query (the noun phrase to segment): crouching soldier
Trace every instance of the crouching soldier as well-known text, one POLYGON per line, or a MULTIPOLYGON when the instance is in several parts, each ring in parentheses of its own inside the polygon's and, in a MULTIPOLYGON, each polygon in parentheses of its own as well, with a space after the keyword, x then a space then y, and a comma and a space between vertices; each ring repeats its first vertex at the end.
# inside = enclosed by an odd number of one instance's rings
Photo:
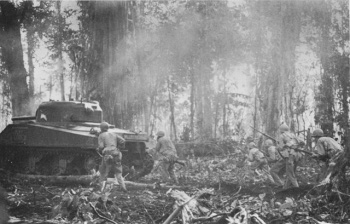
POLYGON ((159 155, 160 166, 162 174, 163 181, 167 181, 169 179, 169 175, 173 181, 177 184, 179 183, 177 177, 175 173, 175 164, 178 158, 176 149, 174 145, 170 139, 165 137, 165 133, 163 131, 159 131, 156 135, 157 135, 157 143, 155 149, 155 150, 159 155))
POLYGON ((266 158, 269 164, 269 166, 271 166, 273 165, 281 159, 281 157, 278 152, 276 148, 271 139, 267 139, 264 143, 264 146, 266 154, 266 158))
POLYGON ((124 191, 126 191, 124 180, 122 176, 122 166, 121 162, 122 158, 122 154, 119 148, 125 147, 125 141, 122 137, 115 133, 108 132, 108 123, 102 122, 100 125, 101 132, 98 138, 98 146, 99 144, 98 150, 103 156, 99 170, 100 174, 101 191, 103 191, 105 187, 106 183, 107 177, 110 171, 114 174, 118 181, 124 191))
POLYGON ((254 142, 250 142, 248 145, 249 151, 249 153, 247 157, 248 161, 252 162, 252 169, 254 170, 258 169, 262 171, 266 175, 270 182, 274 184, 274 181, 269 172, 269 168, 267 160, 264 155, 256 146, 254 142))
POLYGON ((343 151, 341 145, 332 138, 328 137, 324 137, 324 132, 320 129, 315 129, 313 132, 312 137, 313 137, 316 144, 315 148, 316 152, 312 155, 313 158, 317 158, 321 161, 320 165, 321 171, 319 175, 318 179, 321 180, 325 178, 327 174, 327 170, 335 165, 334 161, 343 151))

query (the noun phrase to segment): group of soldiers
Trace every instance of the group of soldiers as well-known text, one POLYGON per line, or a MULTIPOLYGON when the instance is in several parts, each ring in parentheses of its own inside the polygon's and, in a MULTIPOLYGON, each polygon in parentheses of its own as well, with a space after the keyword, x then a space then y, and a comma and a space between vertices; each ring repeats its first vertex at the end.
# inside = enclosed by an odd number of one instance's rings
MULTIPOLYGON (((299 187, 296 175, 297 168, 305 154, 303 149, 305 145, 304 141, 291 132, 286 124, 282 124, 279 128, 279 140, 274 142, 270 139, 265 140, 262 150, 258 149, 252 138, 247 140, 248 152, 245 156, 251 163, 253 169, 262 171, 268 178, 271 183, 286 189, 290 187, 299 187)), ((122 154, 119 149, 124 147, 125 141, 123 138, 116 134, 108 131, 108 123, 102 122, 100 126, 101 132, 98 138, 99 146, 97 150, 103 157, 100 167, 100 176, 101 190, 104 189, 108 173, 112 170, 122 189, 127 192, 122 175, 122 163, 121 165, 122 154)), ((332 138, 326 137, 321 129, 315 129, 312 134, 315 143, 315 147, 310 157, 318 160, 320 165, 321 171, 319 175, 319 179, 325 178, 327 170, 334 165, 334 158, 343 152, 341 145, 332 138)), ((158 155, 159 165, 163 180, 168 181, 169 177, 175 184, 179 184, 175 171, 175 164, 178 158, 176 148, 170 139, 166 137, 163 131, 157 132, 157 143, 154 150, 158 155)))
MULTIPOLYGON (((262 150, 259 150, 253 140, 251 139, 247 141, 249 152, 245 155, 251 163, 253 169, 260 169, 265 173, 272 184, 283 187, 285 189, 292 187, 300 187, 296 177, 297 166, 300 164, 301 160, 305 154, 303 149, 306 143, 289 130, 289 128, 286 124, 282 124, 279 128, 280 136, 276 144, 270 139, 265 140, 262 150)), ((339 143, 330 137, 325 137, 323 131, 320 129, 315 129, 312 134, 315 143, 315 147, 312 153, 310 153, 311 158, 317 159, 320 166, 319 180, 321 180, 326 177, 327 172, 331 167, 335 165, 334 161, 336 157, 342 153, 343 149, 339 143)))
MULTIPOLYGON (((101 133, 99 134, 98 141, 98 145, 97 152, 102 156, 102 160, 100 165, 99 170, 100 175, 99 180, 101 187, 102 192, 105 188, 108 174, 112 172, 120 185, 123 191, 126 192, 127 191, 122 174, 122 154, 120 150, 125 147, 125 141, 122 137, 117 134, 112 132, 108 132, 109 125, 105 122, 101 122, 100 127, 101 133)), ((165 133, 162 131, 157 132, 157 143, 155 149, 158 155, 159 166, 162 173, 162 178, 167 181, 170 177, 175 184, 179 184, 177 177, 175 173, 175 162, 178 160, 176 148, 170 139, 165 137, 165 133)))

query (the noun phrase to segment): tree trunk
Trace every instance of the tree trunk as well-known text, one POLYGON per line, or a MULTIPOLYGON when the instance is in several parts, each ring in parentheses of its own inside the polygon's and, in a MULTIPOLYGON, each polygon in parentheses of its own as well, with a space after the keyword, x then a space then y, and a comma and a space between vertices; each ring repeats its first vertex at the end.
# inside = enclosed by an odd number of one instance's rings
POLYGON ((255 85, 254 102, 254 106, 253 123, 253 128, 254 126, 253 135, 253 139, 257 138, 256 137, 256 130, 254 129, 258 129, 257 124, 257 119, 258 109, 257 105, 258 93, 258 77, 256 74, 255 81, 255 85))
POLYGON ((13 3, 5 1, 0 1, 1 13, 1 20, 0 24, 1 28, 1 38, 0 42, 1 46, 2 61, 9 74, 10 80, 11 101, 12 105, 12 115, 15 116, 27 115, 31 115, 31 111, 29 107, 29 91, 27 83, 27 73, 24 66, 23 56, 23 52, 21 40, 20 26, 20 22, 18 17, 18 13, 13 3))
POLYGON ((125 48, 123 41, 127 33, 126 29, 128 16, 128 2, 124 1, 119 2, 115 1, 99 1, 89 3, 90 14, 91 22, 90 27, 92 27, 91 46, 89 53, 89 57, 93 60, 89 68, 88 84, 92 85, 88 89, 96 89, 91 93, 90 97, 99 101, 104 113, 104 120, 111 122, 115 121, 114 124, 118 127, 130 128, 134 114, 132 111, 137 111, 137 108, 133 108, 128 99, 128 88, 123 87, 127 84, 127 78, 128 71, 126 71, 125 66, 121 57, 125 55, 125 48))
POLYGON ((196 95, 196 123, 197 133, 198 133, 200 138, 205 139, 204 134, 204 126, 203 103, 203 89, 201 72, 199 70, 197 66, 195 68, 195 76, 198 77, 197 83, 198 83, 195 90, 196 90, 195 97, 196 95))
POLYGON ((58 33, 59 31, 58 40, 58 71, 60 83, 60 87, 61 99, 63 101, 65 101, 65 83, 64 79, 63 60, 63 37, 62 39, 63 31, 63 19, 61 13, 61 1, 59 0, 56 3, 58 18, 58 33))
POLYGON ((332 74, 332 66, 330 62, 329 52, 332 52, 331 45, 331 38, 329 33, 332 21, 331 20, 332 16, 330 10, 326 1, 322 1, 320 4, 321 8, 325 13, 321 25, 321 39, 319 53, 320 60, 322 68, 321 73, 321 83, 319 91, 319 95, 322 96, 319 102, 318 107, 316 111, 316 117, 321 117, 321 119, 316 119, 316 123, 320 124, 326 136, 333 136, 333 132, 334 130, 333 126, 334 120, 334 86, 332 74))
POLYGON ((282 57, 280 66, 281 76, 281 85, 283 89, 282 95, 284 100, 282 103, 281 111, 284 118, 284 122, 291 127, 293 131, 295 124, 293 117, 294 117, 292 106, 293 107, 292 97, 295 84, 295 53, 296 45, 298 44, 301 24, 300 18, 301 16, 301 8, 298 2, 288 1, 286 2, 281 2, 281 15, 282 19, 281 26, 281 42, 280 53, 282 57))
MULTIPOLYGON (((258 3, 258 10, 262 10, 265 6, 270 9, 274 8, 278 10, 273 18, 276 22, 275 33, 271 41, 275 42, 274 46, 271 51, 272 59, 270 66, 270 71, 263 80, 263 90, 267 95, 267 99, 264 100, 263 105, 265 113, 265 129, 267 133, 273 136, 275 135, 281 122, 281 117, 283 122, 294 127, 293 100, 292 96, 295 80, 295 48, 298 43, 301 23, 300 21, 301 11, 300 2, 296 1, 280 1, 276 2, 272 1, 267 4, 258 3)), ((258 28, 257 37, 258 35, 258 40, 262 41, 259 36, 262 34, 262 28, 258 28)), ((261 49, 260 51, 258 69, 262 70, 260 66, 259 66, 262 55, 261 49)))
POLYGON ((171 112, 170 116, 171 126, 170 124, 171 130, 172 133, 173 131, 173 136, 176 142, 177 138, 177 134, 176 129, 175 118, 174 101, 172 95, 172 91, 171 84, 169 78, 167 80, 168 94, 169 100, 170 114, 171 112))
MULTIPOLYGON (((191 87, 190 96, 190 123, 191 135, 191 139, 193 140, 195 136, 194 135, 195 130, 194 124, 195 106, 195 80, 194 75, 193 68, 194 67, 190 68, 190 89, 191 87)), ((193 67, 193 64, 192 65, 193 67)))
POLYGON ((28 66, 29 84, 29 99, 32 105, 33 105, 34 101, 34 68, 35 70, 33 60, 34 56, 35 44, 35 36, 34 38, 35 33, 32 27, 28 27, 27 30, 27 37, 28 49, 27 53, 28 61, 28 66))
POLYGON ((224 71, 223 77, 224 81, 223 86, 224 84, 223 89, 223 98, 224 98, 222 102, 223 102, 222 106, 223 112, 223 138, 225 138, 227 134, 227 125, 228 127, 227 120, 227 101, 228 95, 226 85, 226 71, 224 71))
POLYGON ((219 108, 220 110, 219 106, 220 108, 219 100, 217 100, 215 106, 215 110, 214 125, 214 139, 218 138, 217 137, 217 132, 219 120, 219 108))

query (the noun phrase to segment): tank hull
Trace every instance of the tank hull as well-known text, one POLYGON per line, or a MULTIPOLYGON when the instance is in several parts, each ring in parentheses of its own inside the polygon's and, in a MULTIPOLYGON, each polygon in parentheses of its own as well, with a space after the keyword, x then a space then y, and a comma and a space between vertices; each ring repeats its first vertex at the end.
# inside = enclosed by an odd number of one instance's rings
MULTIPOLYGON (((8 125, 0 135, 0 167, 6 170, 18 173, 46 175, 81 175, 90 174, 98 170, 101 158, 96 151, 98 144, 98 138, 97 136, 99 124, 83 122, 79 123, 59 122, 52 123, 48 122, 43 123, 32 121, 24 121, 26 122, 8 125)), ((111 128, 110 131, 115 132, 126 138, 126 143, 125 150, 122 150, 123 156, 123 175, 131 179, 136 179, 148 174, 153 169, 153 160, 146 151, 146 138, 129 131, 115 128, 111 128)))

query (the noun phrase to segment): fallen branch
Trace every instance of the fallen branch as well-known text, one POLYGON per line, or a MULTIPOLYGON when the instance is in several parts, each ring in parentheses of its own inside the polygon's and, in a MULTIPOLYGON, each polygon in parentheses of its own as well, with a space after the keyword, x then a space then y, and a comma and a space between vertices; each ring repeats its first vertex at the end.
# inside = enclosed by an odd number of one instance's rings
POLYGON ((229 213, 219 213, 212 216, 206 217, 199 217, 191 220, 192 222, 207 221, 211 220, 216 217, 231 214, 229 213))
POLYGON ((240 185, 239 188, 237 192, 230 197, 236 197, 234 196, 238 195, 242 188, 240 185))
POLYGON ((348 194, 343 193, 337 190, 333 190, 331 191, 342 195, 344 195, 350 197, 350 195, 348 194))
POLYGON ((144 211, 145 209, 146 214, 151 220, 153 224, 155 224, 155 222, 151 215, 149 213, 147 209, 146 208, 145 204, 143 203, 142 203, 144 211))
MULTIPOLYGON (((15 177, 22 179, 27 179, 27 180, 44 182, 46 184, 56 184, 73 185, 75 184, 88 185, 97 179, 99 177, 96 175, 81 175, 77 176, 73 175, 67 176, 54 176, 38 175, 20 174, 16 174, 15 177)), ((171 186, 163 184, 154 184, 140 183, 129 181, 125 181, 125 185, 137 188, 150 188, 154 189, 158 187, 162 189, 178 188, 182 188, 179 186, 171 186)), ((116 179, 114 178, 108 178, 107 180, 107 184, 116 184, 116 179)))
POLYGON ((100 218, 112 223, 117 224, 119 224, 113 220, 110 219, 99 214, 99 213, 96 208, 95 208, 91 202, 89 202, 90 207, 91 207, 96 215, 100 218))
POLYGON ((172 220, 176 217, 186 204, 190 203, 189 202, 197 197, 199 197, 195 195, 188 200, 182 204, 177 207, 170 215, 163 223, 164 224, 170 224, 172 220))

